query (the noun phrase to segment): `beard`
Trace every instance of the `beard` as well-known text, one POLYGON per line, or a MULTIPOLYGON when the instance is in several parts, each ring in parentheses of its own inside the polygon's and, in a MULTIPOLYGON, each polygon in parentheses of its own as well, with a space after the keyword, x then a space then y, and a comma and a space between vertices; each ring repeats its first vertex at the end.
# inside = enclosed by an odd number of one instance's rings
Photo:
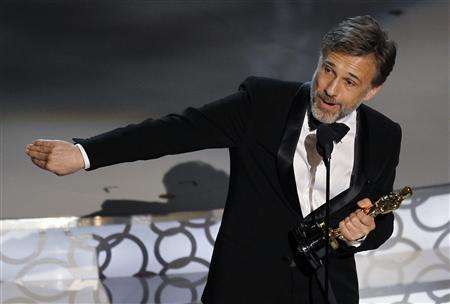
POLYGON ((344 108, 342 103, 323 94, 315 90, 314 80, 311 88, 310 101, 310 105, 311 113, 315 119, 321 122, 326 124, 330 124, 335 122, 340 119, 352 113, 363 101, 360 101, 351 108, 344 108), (318 105, 321 99, 327 103, 332 104, 336 104, 340 106, 339 110, 335 112, 332 112, 321 109, 318 105))

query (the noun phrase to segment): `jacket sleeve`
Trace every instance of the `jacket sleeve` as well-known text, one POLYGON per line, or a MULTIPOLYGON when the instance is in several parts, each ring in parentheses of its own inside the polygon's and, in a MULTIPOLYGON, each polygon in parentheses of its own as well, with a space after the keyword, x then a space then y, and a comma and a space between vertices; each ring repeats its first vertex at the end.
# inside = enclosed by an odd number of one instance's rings
MULTIPOLYGON (((373 189, 369 196, 372 202, 377 201, 380 197, 393 191, 393 186, 396 174, 396 168, 399 162, 399 158, 401 143, 401 127, 396 123, 395 126, 391 143, 394 146, 393 153, 388 164, 383 172, 374 184, 373 189)), ((360 246, 356 247, 346 245, 343 241, 339 243, 343 246, 341 253, 354 253, 378 248, 392 235, 394 224, 394 216, 392 212, 386 214, 377 216, 375 219, 375 229, 370 232, 360 246)))
POLYGON ((211 148, 225 148, 236 147, 242 142, 245 132, 250 109, 250 100, 248 90, 249 77, 239 86, 239 90, 235 93, 223 98, 207 104, 198 108, 188 107, 180 114, 172 113, 157 119, 150 118, 136 124, 130 124, 86 139, 72 138, 74 142, 82 145, 86 152, 91 165, 87 171, 119 163, 153 159, 168 155, 176 154, 211 148))

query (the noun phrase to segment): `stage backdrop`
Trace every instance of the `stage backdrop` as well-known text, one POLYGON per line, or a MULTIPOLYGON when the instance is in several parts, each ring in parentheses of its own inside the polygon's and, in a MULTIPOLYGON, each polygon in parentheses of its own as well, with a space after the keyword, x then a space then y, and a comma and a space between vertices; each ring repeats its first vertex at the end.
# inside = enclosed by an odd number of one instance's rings
POLYGON ((387 83, 371 105, 400 123, 403 128, 403 143, 395 188, 404 185, 423 186, 449 182, 448 135, 448 1, 370 1, 361 6, 359 1, 325 1, 294 3, 233 1, 221 3, 139 1, 14 1, 1 2, 0 37, 2 56, 0 63, 0 154, 1 218, 20 218, 94 214, 109 204, 121 203, 136 206, 149 206, 155 212, 217 209, 223 206, 228 185, 229 159, 227 149, 201 151, 147 161, 123 164, 63 177, 58 177, 35 167, 24 152, 25 146, 33 140, 41 138, 71 141, 71 137, 88 137, 124 125, 181 111, 188 106, 196 107, 235 92, 242 81, 250 75, 302 81, 309 81, 317 61, 320 37, 343 17, 370 14, 379 20, 399 46, 397 63, 387 83))

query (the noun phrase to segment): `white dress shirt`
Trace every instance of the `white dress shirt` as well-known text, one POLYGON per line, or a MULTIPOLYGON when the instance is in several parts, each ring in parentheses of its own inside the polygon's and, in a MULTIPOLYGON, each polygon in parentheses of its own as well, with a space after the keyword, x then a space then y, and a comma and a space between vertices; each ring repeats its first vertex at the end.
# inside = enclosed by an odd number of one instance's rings
MULTIPOLYGON (((326 195, 326 169, 321 156, 317 154, 316 145, 316 130, 310 131, 308 122, 309 118, 306 113, 294 156, 293 165, 299 199, 303 216, 305 217, 312 211, 316 209, 325 203, 326 195)), ((350 128, 348 132, 339 143, 335 143, 330 163, 330 199, 347 189, 350 185, 350 181, 353 168, 354 156, 354 146, 356 131, 356 110, 350 114, 336 122, 345 124, 350 128)))

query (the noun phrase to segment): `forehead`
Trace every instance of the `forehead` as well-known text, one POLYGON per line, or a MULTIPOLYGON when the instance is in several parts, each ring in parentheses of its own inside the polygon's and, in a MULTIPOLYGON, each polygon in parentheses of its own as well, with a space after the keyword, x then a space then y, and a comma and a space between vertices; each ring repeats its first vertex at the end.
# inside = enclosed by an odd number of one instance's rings
POLYGON ((342 53, 330 52, 322 58, 322 62, 331 64, 337 71, 339 73, 347 74, 351 76, 355 76, 362 81, 371 81, 376 71, 376 66, 374 54, 370 54, 362 56, 355 56, 342 53))

